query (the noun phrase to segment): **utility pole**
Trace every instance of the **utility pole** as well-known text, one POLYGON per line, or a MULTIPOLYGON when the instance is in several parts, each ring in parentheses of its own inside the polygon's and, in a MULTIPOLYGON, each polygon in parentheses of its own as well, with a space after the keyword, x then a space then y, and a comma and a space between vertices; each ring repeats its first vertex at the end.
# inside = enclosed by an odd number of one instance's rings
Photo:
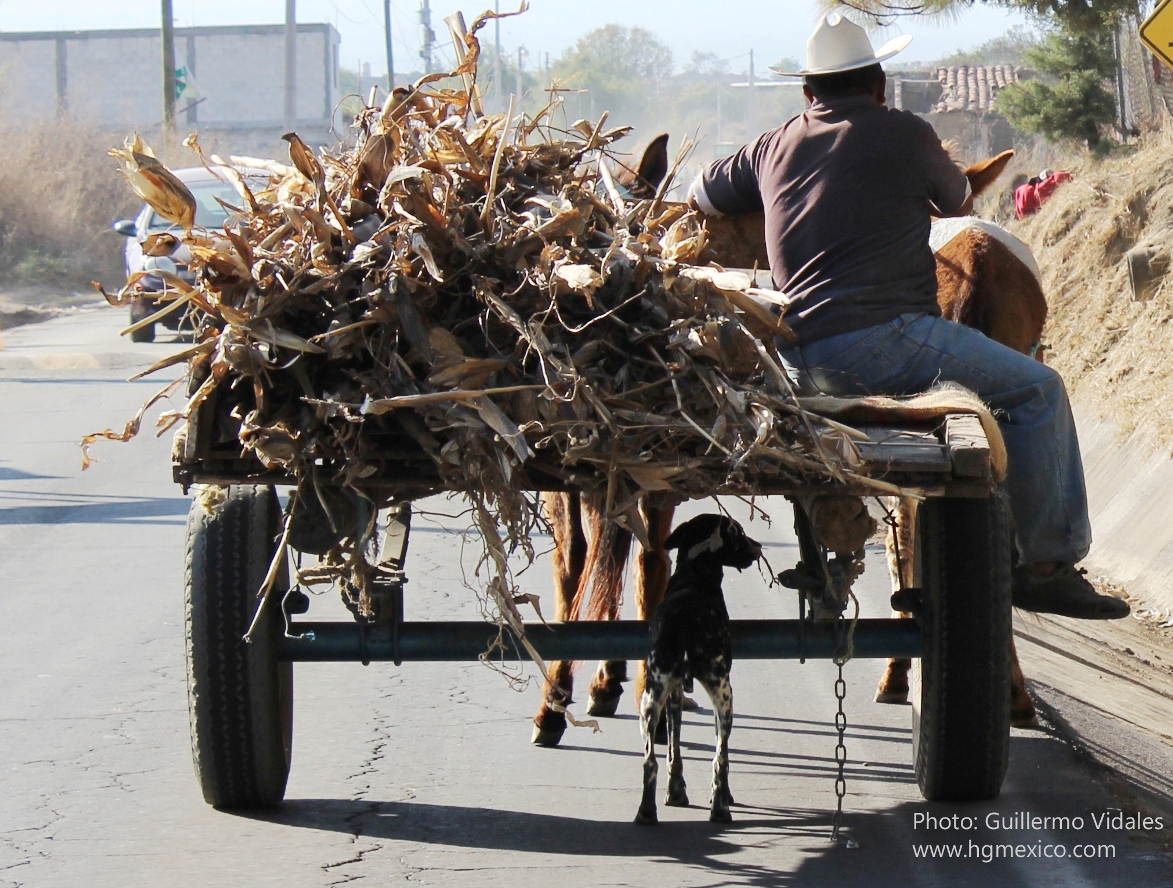
POLYGON ((385 47, 387 71, 387 83, 388 95, 395 89, 395 83, 392 40, 391 9, 390 0, 384 0, 384 27, 385 47))
POLYGON ((716 133, 716 142, 719 146, 722 141, 722 92, 720 79, 717 83, 717 110, 716 133))
POLYGON ((296 0, 285 0, 284 61, 284 108, 283 123, 286 132, 293 132, 297 128, 296 49, 297 28, 296 23, 296 0))
POLYGON ((523 57, 526 52, 525 48, 522 46, 518 48, 517 55, 516 84, 516 96, 517 106, 520 111, 522 106, 523 86, 523 57))
POLYGON ((164 132, 169 135, 174 133, 177 91, 174 40, 174 28, 172 0, 161 0, 162 28, 161 32, 162 54, 163 124, 164 132))
POLYGON ((422 0, 420 13, 421 33, 421 45, 420 56, 424 64, 424 74, 430 74, 433 70, 432 49, 435 39, 435 35, 431 27, 430 0, 422 0))
POLYGON ((746 102, 746 133, 745 140, 748 144, 756 134, 756 95, 754 61, 754 52, 751 48, 749 55, 749 63, 748 82, 746 102))
MULTIPOLYGON (((494 18, 495 35, 493 76, 494 80, 494 88, 495 110, 499 111, 504 108, 501 63, 500 18, 494 18)), ((499 0, 494 0, 494 11, 499 14, 499 0)))

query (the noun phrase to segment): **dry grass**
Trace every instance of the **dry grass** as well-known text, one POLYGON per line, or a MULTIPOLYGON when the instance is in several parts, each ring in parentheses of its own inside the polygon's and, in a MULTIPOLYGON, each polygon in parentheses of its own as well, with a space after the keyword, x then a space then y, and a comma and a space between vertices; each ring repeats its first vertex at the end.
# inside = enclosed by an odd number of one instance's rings
POLYGON ((1049 343, 1048 362, 1062 373, 1071 389, 1085 403, 1094 403, 1126 433, 1137 432, 1150 444, 1173 450, 1173 374, 1170 367, 1173 337, 1173 281, 1167 279, 1149 302, 1133 302, 1123 253, 1139 243, 1150 244, 1167 257, 1173 252, 1173 130, 1149 138, 1134 153, 1097 163, 1088 159, 1071 164, 1076 181, 1059 189, 1038 214, 1011 227, 1030 244, 1038 259, 1051 310, 1044 341, 1049 343))
POLYGON ((56 122, 18 130, 0 130, 0 274, 0 287, 86 287, 93 278, 116 285, 124 279, 122 252, 125 240, 111 230, 111 222, 135 213, 139 207, 118 172, 116 162, 106 154, 109 145, 121 143, 122 136, 65 122, 56 122))

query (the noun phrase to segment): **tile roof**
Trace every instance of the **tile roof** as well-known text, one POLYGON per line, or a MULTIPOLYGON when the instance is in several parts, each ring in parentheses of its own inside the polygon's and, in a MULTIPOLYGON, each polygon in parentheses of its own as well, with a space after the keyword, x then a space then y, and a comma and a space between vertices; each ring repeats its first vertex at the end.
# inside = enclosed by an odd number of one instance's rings
POLYGON ((988 66, 955 66, 938 68, 936 73, 943 90, 934 110, 939 113, 957 111, 988 112, 993 109, 997 93, 1010 84, 1020 82, 1021 67, 1002 65, 988 66))

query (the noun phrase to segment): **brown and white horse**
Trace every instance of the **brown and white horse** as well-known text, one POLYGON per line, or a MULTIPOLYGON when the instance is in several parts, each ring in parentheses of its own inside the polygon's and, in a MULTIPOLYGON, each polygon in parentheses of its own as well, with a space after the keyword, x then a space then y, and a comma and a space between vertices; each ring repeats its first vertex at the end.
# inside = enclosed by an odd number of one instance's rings
MULTIPOLYGON (((937 251, 938 299, 945 317, 976 328, 1014 349, 1031 353, 1037 349, 1047 309, 1036 270, 1018 257, 1025 246, 1006 231, 1004 237, 991 233, 987 223, 967 225, 937 251)), ((606 517, 600 494, 550 493, 542 498, 554 535, 555 620, 618 619, 632 534, 606 517)), ((662 600, 671 565, 663 544, 670 532, 674 506, 647 498, 640 505, 652 548, 641 548, 635 564, 637 616, 647 620, 662 600)), ((706 220, 713 260, 726 267, 765 267, 764 217, 760 213, 706 220)), ((533 743, 540 745, 558 745, 567 723, 561 708, 572 700, 573 662, 552 662, 540 709, 534 719, 533 743)), ((588 713, 605 717, 615 713, 627 673, 624 661, 601 661, 590 682, 588 713)), ((621 178, 634 197, 651 196, 668 169, 667 136, 662 134, 650 144, 637 168, 621 178)), ((907 702, 908 660, 890 660, 876 695, 879 702, 907 702)), ((966 169, 974 198, 987 189, 1003 171, 1013 154, 1010 150, 966 169)), ((1034 722, 1034 711, 1012 643, 1012 717, 1016 725, 1034 722)), ((911 505, 903 502, 898 509, 898 531, 907 534, 912 518, 911 505)), ((642 695, 643 668, 636 675, 636 700, 642 695)), ((962 210, 971 212, 972 199, 962 210)))

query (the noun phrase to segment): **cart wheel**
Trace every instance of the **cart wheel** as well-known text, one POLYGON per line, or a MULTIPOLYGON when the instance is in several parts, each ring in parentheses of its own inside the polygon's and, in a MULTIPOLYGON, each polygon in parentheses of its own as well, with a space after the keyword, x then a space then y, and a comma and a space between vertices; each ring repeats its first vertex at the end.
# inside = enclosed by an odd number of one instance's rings
MULTIPOLYGON (((284 631, 279 599, 271 601, 251 643, 242 641, 256 608, 258 593, 276 548, 281 512, 277 496, 271 487, 233 486, 226 499, 210 514, 196 501, 189 513, 185 576, 189 715, 194 765, 205 801, 216 808, 248 808, 274 805, 282 801, 290 765, 292 734, 292 663, 277 661, 277 646, 284 631)), ((278 577, 276 594, 289 585, 286 577, 278 577)))
POLYGON ((913 750, 916 777, 923 797, 936 801, 976 801, 998 796, 1008 763, 1010 715, 1011 578, 1008 503, 1000 489, 987 499, 930 499, 922 505, 920 525, 924 598, 925 649, 923 658, 914 662, 911 691, 913 750))
POLYGON ((130 333, 130 338, 132 342, 139 343, 150 343, 154 341, 155 337, 155 324, 150 324, 135 330, 130 333))

